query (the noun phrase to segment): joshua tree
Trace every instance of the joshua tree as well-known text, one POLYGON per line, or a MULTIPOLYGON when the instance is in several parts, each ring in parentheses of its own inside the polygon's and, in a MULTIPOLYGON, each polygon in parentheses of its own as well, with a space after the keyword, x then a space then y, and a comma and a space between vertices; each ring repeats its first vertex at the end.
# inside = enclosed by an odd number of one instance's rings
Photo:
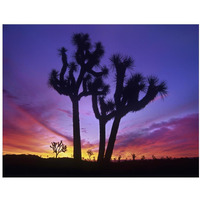
POLYGON ((152 159, 154 160, 158 159, 153 155, 152 154, 152 159))
POLYGON ((106 123, 110 120, 115 116, 115 112, 114 108, 115 106, 113 101, 111 100, 105 100, 105 96, 108 92, 109 90, 109 86, 104 84, 104 83, 101 78, 96 78, 94 81, 89 84, 88 85, 88 90, 91 91, 92 95, 92 103, 93 109, 95 116, 99 121, 99 132, 100 138, 99 143, 99 147, 98 162, 104 161, 103 160, 105 151, 106 133, 106 123), (104 95, 98 95, 100 90, 101 90, 104 95))
MULTIPOLYGON (((75 53, 75 62, 68 63, 66 52, 67 52, 67 49, 63 47, 59 50, 62 58, 62 65, 63 63, 60 73, 53 69, 50 75, 49 82, 50 86, 52 87, 61 95, 69 96, 72 103, 73 119, 73 132, 74 154, 74 159, 81 160, 81 145, 80 132, 79 111, 79 100, 84 96, 91 95, 91 92, 87 91, 86 87, 87 83, 92 76, 96 77, 100 77, 105 74, 107 74, 107 67, 101 67, 101 71, 97 72, 93 70, 95 66, 99 66, 100 60, 104 53, 103 45, 99 42, 94 45, 95 47, 93 51, 92 47, 91 42, 88 34, 84 34, 80 33, 81 34, 74 34, 72 40, 77 49, 75 53), (80 90, 81 86, 82 88, 81 93, 80 90)), ((101 92, 98 94, 102 94, 102 90, 101 92)))
POLYGON ((130 154, 132 155, 132 159, 135 160, 136 156, 135 154, 130 154))
POLYGON ((87 153, 89 157, 89 161, 90 160, 92 155, 94 155, 92 150, 88 150, 87 153))
POLYGON ((140 73, 132 75, 126 82, 125 80, 127 68, 128 69, 132 67, 133 61, 131 57, 123 57, 119 55, 114 55, 111 57, 111 61, 116 72, 116 84, 114 96, 114 100, 116 112, 112 126, 110 135, 105 155, 105 161, 108 162, 110 161, 112 154, 116 138, 120 122, 123 117, 130 112, 135 112, 140 110, 144 108, 160 93, 163 98, 167 93, 167 88, 165 82, 158 83, 158 78, 150 76, 147 80, 147 84, 145 83, 145 79, 140 73), (146 92, 143 98, 139 99, 140 92, 146 92))
POLYGON ((60 142, 52 142, 50 146, 50 148, 54 149, 53 150, 53 153, 57 154, 56 155, 56 159, 58 155, 58 154, 62 152, 66 152, 67 150, 67 146, 62 143, 62 139, 60 142))
POLYGON ((118 157, 118 161, 119 163, 121 159, 121 155, 119 155, 118 157))
POLYGON ((143 155, 141 158, 141 160, 145 160, 145 156, 143 155))
POLYGON ((173 157, 166 156, 166 158, 167 160, 171 160, 172 158, 173 157))

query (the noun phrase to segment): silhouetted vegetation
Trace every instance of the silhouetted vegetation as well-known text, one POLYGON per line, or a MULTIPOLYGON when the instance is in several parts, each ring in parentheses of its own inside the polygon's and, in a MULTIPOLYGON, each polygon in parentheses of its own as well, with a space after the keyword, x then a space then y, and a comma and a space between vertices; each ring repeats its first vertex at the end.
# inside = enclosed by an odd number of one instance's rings
POLYGON ((115 112, 114 108, 115 106, 112 100, 105 100, 105 98, 106 92, 105 95, 101 95, 98 99, 95 90, 99 88, 108 88, 109 86, 104 84, 102 80, 97 83, 97 81, 94 81, 93 84, 94 91, 92 97, 92 102, 93 110, 95 114, 95 116, 99 121, 99 132, 100 138, 99 143, 99 147, 98 162, 102 162, 104 158, 105 149, 106 133, 106 123, 110 120, 115 116, 115 112))
POLYGON ((6 177, 199 177, 199 158, 186 158, 172 159, 140 160, 128 161, 112 162, 108 163, 102 167, 98 162, 88 161, 82 161, 77 163, 77 161, 71 158, 40 158, 39 156, 29 155, 4 155, 3 158, 3 176, 6 177))
MULTIPOLYGON (((76 51, 74 57, 75 61, 68 63, 67 54, 66 55, 67 50, 64 46, 59 50, 62 58, 62 63, 63 65, 60 71, 60 74, 57 70, 52 70, 49 80, 49 85, 52 87, 61 95, 69 96, 72 103, 73 119, 73 131, 74 153, 74 159, 81 161, 81 142, 80 131, 79 108, 79 102, 82 97, 92 95, 91 91, 87 90, 87 86, 92 78, 93 77, 100 78, 104 75, 106 75, 108 71, 106 67, 101 67, 99 72, 94 71, 94 67, 99 66, 100 60, 104 53, 103 45, 99 42, 94 45, 94 50, 92 45, 88 34, 78 33, 80 34, 74 34, 72 38, 72 42, 76 47, 76 51)), ((104 94, 106 89, 105 87, 104 90, 96 91, 98 95, 99 94, 104 94)))
POLYGON ((97 119, 99 120, 100 134, 99 150, 98 161, 106 160, 104 162, 110 162, 111 158, 117 133, 119 128, 120 122, 123 117, 130 112, 135 112, 140 110, 144 108, 148 104, 159 94, 164 98, 167 93, 167 87, 165 82, 159 83, 158 78, 151 76, 145 79, 141 74, 132 74, 126 81, 127 71, 133 68, 133 61, 131 57, 123 57, 117 54, 118 55, 113 55, 110 59, 115 70, 116 83, 115 87, 115 91, 113 99, 109 100, 105 100, 107 93, 97 95, 94 88, 101 89, 107 86, 102 81, 94 82, 93 87, 92 94, 92 103, 94 112, 97 119), (106 124, 111 118, 115 118, 114 119, 108 143, 107 148, 105 153, 105 130, 106 124), (144 97, 140 100, 139 97, 141 92, 146 93, 144 97), (99 95, 99 98, 96 97, 99 95), (148 84, 147 86, 146 81, 148 84))
POLYGON ((67 146, 63 144, 62 140, 59 142, 52 142, 50 146, 50 148, 54 149, 53 150, 53 153, 57 154, 56 155, 56 159, 58 155, 58 154, 62 152, 66 152, 67 150, 67 146))
POLYGON ((146 159, 144 155, 141 157, 141 160, 145 160, 146 159))
POLYGON ((153 155, 152 154, 152 159, 154 160, 158 159, 153 155))
POLYGON ((88 150, 87 153, 89 157, 89 160, 91 160, 91 156, 94 155, 92 150, 88 150))
POLYGON ((114 54, 110 59, 115 71, 115 90, 113 98, 110 100, 105 99, 109 91, 109 86, 104 83, 102 77, 108 75, 109 69, 105 66, 101 67, 99 64, 104 52, 104 48, 100 42, 96 43, 94 50, 92 47, 89 36, 88 34, 78 33, 80 34, 74 34, 72 39, 73 43, 76 47, 75 58, 75 62, 68 63, 67 54, 66 55, 67 49, 63 47, 59 50, 62 60, 63 65, 60 72, 52 70, 49 80, 49 84, 61 95, 69 96, 72 102, 73 120, 74 159, 81 161, 81 144, 80 133, 79 110, 79 101, 82 97, 92 95, 92 106, 96 117, 99 121, 99 136, 100 134, 98 161, 110 162, 115 142, 121 119, 129 113, 138 111, 144 108, 159 94, 163 97, 167 94, 167 87, 165 82, 159 82, 157 77, 152 76, 145 78, 139 73, 127 75, 127 70, 132 70, 134 61, 131 57, 124 57, 118 54, 114 54), (114 118, 110 135, 108 142, 107 149, 105 150, 106 123, 113 118, 114 118), (100 67, 100 72, 94 71, 94 67, 100 67), (145 93, 143 98, 139 99, 141 91, 145 93), (80 88, 82 89, 80 93, 80 88))
POLYGON ((136 156, 135 154, 130 154, 132 155, 132 159, 135 160, 136 156))
POLYGON ((119 163, 121 159, 121 155, 119 155, 118 157, 118 161, 119 163))
POLYGON ((111 61, 115 70, 116 82, 115 86, 114 101, 116 113, 114 118, 108 143, 105 155, 105 161, 108 162, 110 161, 114 147, 115 142, 120 123, 121 119, 126 115, 131 112, 135 112, 140 110, 144 108, 159 94, 163 97, 167 94, 167 87, 165 82, 159 82, 158 77, 151 76, 147 78, 143 77, 141 73, 132 74, 126 81, 125 77, 127 76, 127 70, 131 70, 133 67, 133 59, 130 57, 123 57, 119 54, 111 56, 111 61), (139 99, 141 91, 145 93, 143 98, 139 99))

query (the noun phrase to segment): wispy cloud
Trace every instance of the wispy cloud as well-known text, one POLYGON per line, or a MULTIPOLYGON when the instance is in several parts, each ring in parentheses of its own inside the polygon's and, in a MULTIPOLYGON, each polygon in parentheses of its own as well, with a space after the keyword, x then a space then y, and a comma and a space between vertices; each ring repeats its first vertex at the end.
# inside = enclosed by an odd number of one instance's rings
POLYGON ((85 128, 81 128, 81 130, 83 133, 87 133, 87 129, 85 128))
POLYGON ((3 90, 3 94, 8 98, 13 99, 17 99, 17 97, 11 94, 8 90, 4 89, 3 90))
POLYGON ((50 125, 45 119, 40 116, 37 117, 36 113, 33 114, 30 106, 28 110, 27 107, 23 105, 19 105, 14 102, 12 98, 11 98, 6 95, 6 98, 4 102, 5 105, 3 123, 3 136, 4 152, 8 152, 8 148, 14 152, 24 152, 25 150, 35 152, 46 152, 46 147, 51 142, 55 140, 62 140, 69 145, 72 145, 74 139, 70 136, 62 133, 58 130, 50 126, 50 125))
POLYGON ((73 116, 71 111, 62 109, 58 109, 58 110, 63 112, 66 113, 69 118, 72 118, 73 116))
MULTIPOLYGON (((131 153, 135 153, 138 157, 142 155, 149 157, 153 154, 160 157, 165 156, 181 157, 182 156, 198 156, 198 119, 199 117, 197 113, 180 118, 173 118, 169 120, 158 123, 149 124, 147 128, 142 128, 139 125, 136 130, 135 127, 130 125, 121 130, 117 138, 114 150, 114 156, 120 155, 130 157, 131 153)), ((73 146, 73 137, 67 134, 57 127, 49 123, 49 116, 51 115, 48 111, 52 105, 40 105, 36 106, 30 105, 19 105, 15 100, 17 98, 6 90, 4 90, 5 97, 4 102, 5 106, 4 111, 3 125, 4 125, 3 137, 4 151, 23 152, 46 152, 47 146, 49 149, 49 143, 55 140, 62 140, 69 145, 73 146)), ((98 152, 98 142, 92 143, 86 140, 82 139, 82 146, 83 152, 91 148, 94 152, 98 152)), ((57 110, 64 112, 71 118, 72 114, 69 110, 59 109, 57 110)), ((81 129, 82 133, 89 134, 86 128, 82 127, 81 129)), ((55 117, 55 113, 51 116, 55 117)))

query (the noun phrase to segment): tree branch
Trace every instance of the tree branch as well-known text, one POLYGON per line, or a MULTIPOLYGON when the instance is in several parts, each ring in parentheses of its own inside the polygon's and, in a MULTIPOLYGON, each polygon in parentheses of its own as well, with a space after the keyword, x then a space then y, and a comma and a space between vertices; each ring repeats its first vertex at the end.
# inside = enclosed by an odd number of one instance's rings
POLYGON ((101 116, 99 111, 97 99, 97 95, 92 95, 92 102, 93 110, 95 114, 95 117, 98 119, 100 119, 101 116))
POLYGON ((64 81, 64 75, 66 71, 68 64, 67 60, 67 56, 65 52, 67 51, 65 50, 67 49, 63 48, 59 51, 61 52, 62 60, 63 65, 60 73, 60 80, 62 84, 64 81))
MULTIPOLYGON (((91 91, 82 91, 78 96, 78 100, 80 100, 83 96, 87 96, 95 94, 91 91)), ((96 90, 95 95, 103 95, 106 93, 103 91, 97 91, 96 90)))
POLYGON ((78 94, 78 91, 80 87, 82 81, 85 73, 85 71, 81 65, 81 69, 76 83, 76 89, 78 94))
POLYGON ((107 115, 106 116, 105 120, 106 118, 106 121, 108 121, 115 117, 116 113, 117 113, 115 109, 114 111, 113 111, 107 115))
POLYGON ((95 71, 91 69, 92 70, 88 70, 88 73, 90 73, 94 76, 96 77, 100 77, 105 74, 103 73, 105 72, 95 72, 95 71))

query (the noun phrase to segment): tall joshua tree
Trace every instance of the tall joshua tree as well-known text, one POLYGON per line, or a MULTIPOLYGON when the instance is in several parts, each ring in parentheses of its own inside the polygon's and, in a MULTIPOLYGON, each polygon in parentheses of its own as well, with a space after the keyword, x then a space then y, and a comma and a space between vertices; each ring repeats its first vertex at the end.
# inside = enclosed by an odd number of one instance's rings
POLYGON ((104 158, 105 149, 106 137, 106 123, 110 120, 115 116, 115 111, 114 109, 115 105, 113 101, 111 100, 105 100, 106 94, 107 94, 109 90, 109 86, 104 83, 101 78, 96 78, 94 81, 89 84, 88 85, 88 90, 91 91, 92 95, 92 105, 95 116, 99 121, 99 137, 100 135, 99 141, 99 145, 98 162, 102 162, 104 158), (103 91, 102 94, 98 91, 103 91))
POLYGON ((63 47, 59 50, 62 58, 62 67, 60 73, 56 70, 52 70, 49 80, 49 84, 61 95, 69 96, 72 103, 73 119, 73 132, 74 154, 74 159, 81 160, 81 145, 80 132, 79 111, 79 102, 82 97, 86 96, 91 95, 91 92, 87 91, 85 87, 91 76, 100 77, 107 73, 107 67, 102 67, 100 72, 93 71, 95 66, 99 66, 100 60, 104 53, 103 45, 99 42, 94 45, 94 50, 92 47, 89 36, 88 34, 78 33, 80 34, 74 34, 72 38, 72 42, 76 47, 75 58, 75 62, 68 63, 67 54, 66 55, 67 49, 63 47))
POLYGON ((150 76, 145 82, 145 78, 140 74, 135 74, 130 77, 127 81, 125 80, 127 68, 128 69, 132 67, 133 61, 130 57, 123 57, 119 55, 114 55, 111 57, 111 61, 116 71, 116 86, 114 95, 114 99, 116 112, 112 126, 110 135, 105 155, 105 162, 109 162, 111 158, 118 130, 120 121, 124 116, 130 112, 135 112, 140 110, 144 108, 159 94, 163 97, 167 94, 167 87, 165 82, 160 83, 157 77, 150 76), (140 92, 144 92, 145 94, 143 98, 139 99, 140 92))

